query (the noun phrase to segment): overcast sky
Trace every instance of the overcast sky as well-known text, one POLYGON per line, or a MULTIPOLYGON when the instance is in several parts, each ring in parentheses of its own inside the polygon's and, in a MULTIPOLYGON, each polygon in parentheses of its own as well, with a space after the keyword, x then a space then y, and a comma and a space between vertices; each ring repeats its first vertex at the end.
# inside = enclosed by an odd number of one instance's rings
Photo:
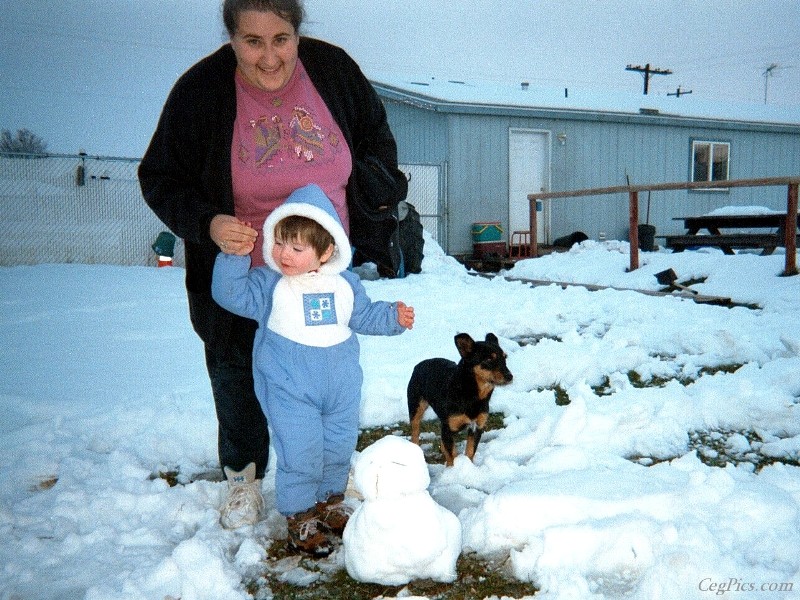
MULTIPOLYGON (((368 76, 383 74, 449 78, 529 81, 532 86, 610 88, 642 94, 643 75, 626 69, 627 64, 673 71, 671 75, 654 75, 650 81, 650 95, 692 91, 691 97, 763 104, 766 92, 769 104, 800 105, 800 0, 427 0, 307 0, 305 33, 331 41, 348 50, 368 76), (763 73, 773 64, 769 78, 763 73)), ((50 152, 140 157, 146 147, 168 91, 181 72, 225 41, 217 0, 0 0, 0 129, 28 128, 47 141, 50 152)))

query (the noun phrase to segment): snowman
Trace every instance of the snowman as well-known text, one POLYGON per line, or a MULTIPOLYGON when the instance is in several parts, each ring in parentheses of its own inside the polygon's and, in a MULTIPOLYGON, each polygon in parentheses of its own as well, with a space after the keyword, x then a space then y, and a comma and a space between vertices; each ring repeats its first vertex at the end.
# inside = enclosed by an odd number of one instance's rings
POLYGON ((343 533, 344 560, 348 574, 358 581, 391 585, 403 585, 415 579, 429 579, 449 583, 456 579, 456 562, 461 550, 461 524, 454 514, 435 502, 427 490, 430 478, 423 453, 419 446, 399 437, 389 435, 369 446, 355 459, 353 484, 364 499, 352 515, 343 533))

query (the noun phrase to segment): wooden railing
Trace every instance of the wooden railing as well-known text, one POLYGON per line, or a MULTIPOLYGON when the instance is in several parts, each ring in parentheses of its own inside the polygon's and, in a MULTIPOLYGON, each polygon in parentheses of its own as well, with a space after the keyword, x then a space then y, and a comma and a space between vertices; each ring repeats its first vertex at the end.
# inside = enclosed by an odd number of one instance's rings
MULTIPOLYGON (((619 186, 556 192, 544 192, 529 194, 530 247, 528 256, 538 257, 537 222, 536 204, 537 200, 627 193, 629 197, 629 213, 630 271, 636 270, 639 266, 639 248, 638 239, 639 207, 638 196, 639 192, 699 189, 709 189, 709 182, 676 182, 656 184, 619 186)), ((728 180, 718 183, 719 187, 729 188, 740 187, 758 187, 783 185, 787 186, 787 223, 792 223, 798 212, 798 187, 800 183, 800 177, 776 177, 774 178, 728 180)), ((797 244, 797 228, 786 227, 784 231, 784 245, 786 252, 784 275, 798 275, 796 262, 797 244)))

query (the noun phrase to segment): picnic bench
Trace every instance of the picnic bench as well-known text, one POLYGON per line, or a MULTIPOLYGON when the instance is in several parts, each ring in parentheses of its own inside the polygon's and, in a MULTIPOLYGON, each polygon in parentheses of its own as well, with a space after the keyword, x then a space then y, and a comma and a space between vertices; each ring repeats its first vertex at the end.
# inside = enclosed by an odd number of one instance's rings
MULTIPOLYGON (((658 236, 664 238, 666 246, 678 252, 695 247, 718 247, 726 254, 733 255, 735 249, 747 248, 762 249, 761 255, 771 255, 777 247, 783 244, 785 237, 786 213, 767 213, 765 214, 726 214, 680 217, 673 220, 683 220, 686 233, 681 235, 672 235, 658 236), (769 232, 739 232, 721 233, 722 229, 773 229, 769 232), (708 234, 700 233, 704 229, 708 234)), ((800 223, 799 214, 795 227, 800 223)))

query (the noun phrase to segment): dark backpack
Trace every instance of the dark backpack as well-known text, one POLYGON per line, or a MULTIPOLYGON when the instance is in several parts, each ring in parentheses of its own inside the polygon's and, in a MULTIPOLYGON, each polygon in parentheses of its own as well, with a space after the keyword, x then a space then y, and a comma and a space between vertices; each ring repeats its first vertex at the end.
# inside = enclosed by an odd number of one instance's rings
POLYGON ((380 276, 394 278, 403 278, 407 273, 420 273, 422 254, 422 228, 417 211, 413 207, 404 202, 408 187, 406 176, 397 168, 387 168, 376 156, 368 155, 363 158, 354 160, 354 170, 356 190, 349 205, 350 216, 350 238, 354 248, 353 264, 357 266, 367 262, 376 263, 380 276))
POLYGON ((398 206, 399 218, 399 241, 402 252, 405 271, 406 275, 412 273, 417 274, 421 272, 421 266, 423 258, 424 243, 423 232, 423 227, 421 223, 420 216, 414 205, 404 201, 398 206))

